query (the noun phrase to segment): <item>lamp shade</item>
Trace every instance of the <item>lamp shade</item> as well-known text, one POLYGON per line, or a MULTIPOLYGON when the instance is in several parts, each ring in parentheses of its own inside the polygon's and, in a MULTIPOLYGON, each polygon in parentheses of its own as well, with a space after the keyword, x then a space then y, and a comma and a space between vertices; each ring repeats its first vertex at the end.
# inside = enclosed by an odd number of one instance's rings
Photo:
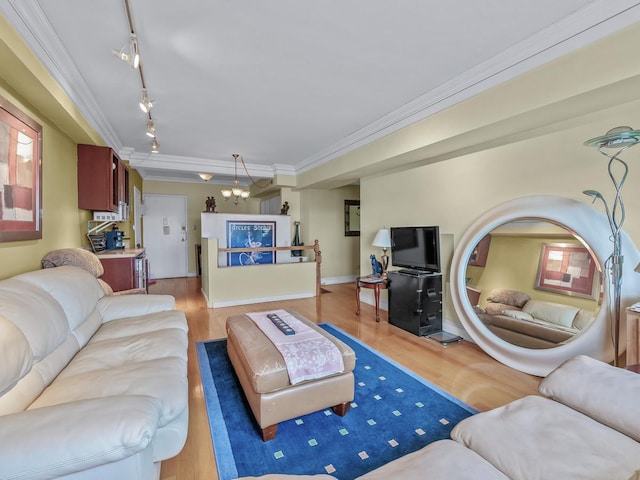
POLYGON ((381 247, 386 249, 391 247, 391 243, 390 234, 389 230, 385 228, 381 228, 377 233, 373 241, 372 245, 377 247, 381 247))

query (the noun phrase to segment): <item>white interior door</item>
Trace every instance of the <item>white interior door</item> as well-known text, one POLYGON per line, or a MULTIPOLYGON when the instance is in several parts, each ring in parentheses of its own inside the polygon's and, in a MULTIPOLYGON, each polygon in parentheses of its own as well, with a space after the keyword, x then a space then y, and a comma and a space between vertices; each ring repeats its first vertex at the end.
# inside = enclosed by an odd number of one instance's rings
POLYGON ((143 238, 149 264, 149 275, 151 279, 183 277, 187 276, 187 248, 188 242, 187 233, 187 198, 184 196, 144 194, 143 238))

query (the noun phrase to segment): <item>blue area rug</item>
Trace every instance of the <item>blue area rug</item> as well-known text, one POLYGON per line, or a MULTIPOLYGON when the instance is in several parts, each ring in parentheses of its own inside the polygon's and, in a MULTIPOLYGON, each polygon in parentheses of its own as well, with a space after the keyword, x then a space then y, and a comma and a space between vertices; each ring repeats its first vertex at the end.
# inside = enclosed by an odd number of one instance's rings
POLYGON ((329 409, 279 423, 276 438, 268 442, 262 442, 259 428, 246 401, 227 355, 225 339, 197 343, 197 350, 210 426, 220 480, 228 480, 243 476, 255 476, 271 473, 309 474, 328 473, 342 480, 350 480, 404 455, 417 450, 436 440, 447 438, 453 426, 476 411, 455 398, 400 366, 334 326, 324 323, 319 326, 349 345, 356 352, 355 385, 355 397, 350 410, 344 417, 337 416, 329 409))

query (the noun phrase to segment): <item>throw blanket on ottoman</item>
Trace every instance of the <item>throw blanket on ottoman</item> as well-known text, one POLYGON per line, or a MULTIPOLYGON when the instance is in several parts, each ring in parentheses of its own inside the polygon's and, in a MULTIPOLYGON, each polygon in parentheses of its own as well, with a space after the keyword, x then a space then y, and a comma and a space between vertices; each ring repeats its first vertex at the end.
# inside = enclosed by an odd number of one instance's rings
POLYGON ((343 372, 344 368, 342 354, 335 344, 327 338, 303 323, 285 310, 277 310, 272 312, 256 312, 247 314, 270 340, 282 355, 286 364, 291 386, 307 380, 311 380, 343 372), (287 335, 280 331, 267 316, 269 313, 275 314, 296 332, 292 335, 287 335))
MULTIPOLYGON (((292 385, 284 358, 272 342, 248 315, 237 315, 228 318, 226 323, 227 335, 227 351, 231 362, 265 441, 276 438, 277 423, 330 407, 340 416, 346 414, 354 397, 354 382, 353 369, 355 365, 355 353, 350 347, 326 332, 307 319, 293 312, 278 312, 289 321, 289 314, 308 328, 317 332, 338 348, 344 368, 336 373, 308 380, 292 385)), ((296 322, 294 329, 301 329, 296 322)))

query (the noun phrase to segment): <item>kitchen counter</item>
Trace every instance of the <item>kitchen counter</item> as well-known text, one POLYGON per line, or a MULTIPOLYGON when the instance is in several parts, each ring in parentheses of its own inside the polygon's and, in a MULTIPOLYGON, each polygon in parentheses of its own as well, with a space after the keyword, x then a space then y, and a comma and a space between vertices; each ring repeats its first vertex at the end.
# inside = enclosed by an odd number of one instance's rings
POLYGON ((100 260, 104 269, 104 273, 101 278, 110 285, 114 292, 134 289, 139 288, 147 289, 147 270, 148 268, 144 248, 137 248, 133 249, 121 249, 107 250, 96 254, 100 260))
POLYGON ((123 249, 107 250, 99 252, 95 255, 102 259, 111 258, 120 258, 137 257, 141 255, 145 252, 145 248, 130 248, 128 249, 123 249))

